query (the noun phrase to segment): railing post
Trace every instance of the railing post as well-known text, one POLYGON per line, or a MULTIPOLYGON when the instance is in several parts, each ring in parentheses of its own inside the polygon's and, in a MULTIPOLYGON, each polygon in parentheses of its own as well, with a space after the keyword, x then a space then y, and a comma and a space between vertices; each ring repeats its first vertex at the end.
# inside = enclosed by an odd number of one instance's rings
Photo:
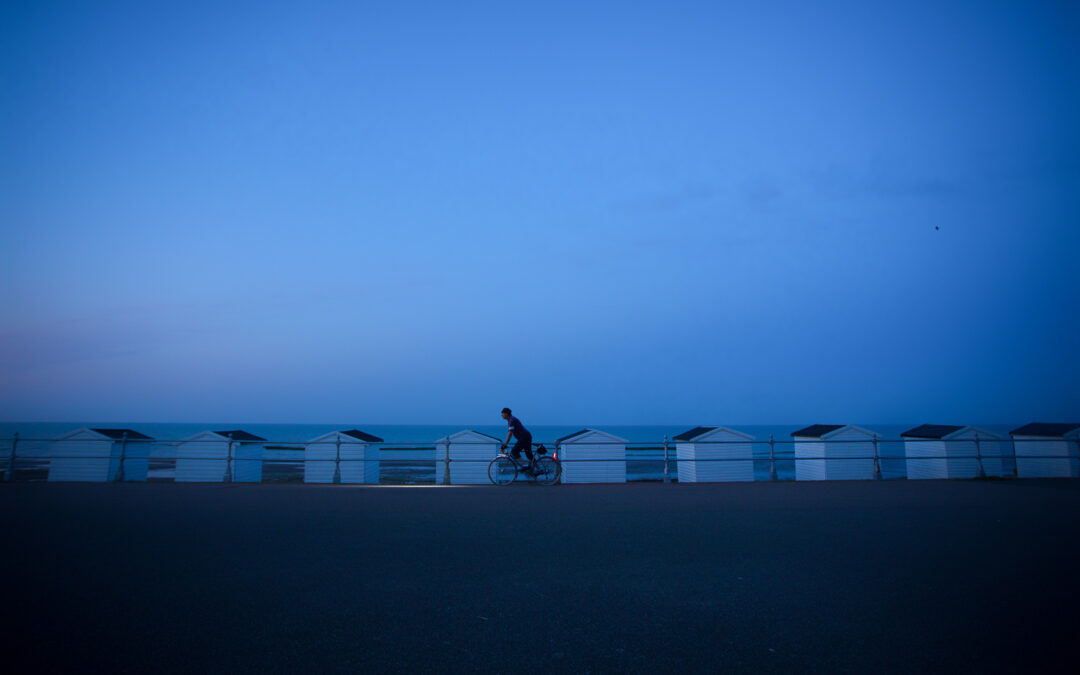
POLYGON ((981 456, 981 451, 978 433, 976 432, 974 436, 976 467, 976 478, 985 478, 986 475, 984 469, 981 456))
POLYGON ((227 450, 227 460, 225 473, 222 481, 226 483, 231 483, 233 479, 232 470, 233 441, 230 437, 227 450))
POLYGON ((127 433, 125 430, 122 434, 121 443, 119 465, 115 480, 117 482, 124 482, 124 466, 126 455, 127 433))
POLYGON ((16 459, 17 446, 19 439, 19 435, 16 431, 13 436, 9 461, 9 465, 7 475, 7 481, 12 483, 15 479, 16 459))
POLYGON ((777 481, 777 474, 775 462, 775 451, 773 434, 769 434, 769 481, 777 481))
POLYGON ((663 441, 664 458, 663 473, 663 482, 666 483, 670 482, 669 457, 669 447, 668 436, 664 434, 663 441))
POLYGON ((873 448, 874 470, 873 480, 882 480, 882 476, 880 466, 878 444, 878 439, 876 435, 872 439, 873 448))
POLYGON ((451 485, 450 466, 450 440, 447 438, 444 445, 444 452, 445 450, 444 460, 442 485, 451 485))
MULTIPOLYGON (((341 475, 340 466, 341 456, 340 458, 341 443, 340 434, 338 434, 336 438, 335 449, 335 467, 332 482, 334 484, 341 484, 341 475)), ((365 457, 366 459, 366 452, 365 457)))
POLYGON ((1018 463, 1017 459, 1015 442, 1015 438, 1010 435, 1011 444, 1012 448, 1013 462, 1013 477, 1018 479, 1018 463))

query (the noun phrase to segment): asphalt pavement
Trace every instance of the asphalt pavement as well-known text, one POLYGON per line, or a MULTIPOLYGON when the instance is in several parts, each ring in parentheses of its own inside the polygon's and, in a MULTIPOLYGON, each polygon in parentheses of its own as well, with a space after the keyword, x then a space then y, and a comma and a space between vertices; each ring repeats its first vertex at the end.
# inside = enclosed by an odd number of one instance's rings
POLYGON ((1010 480, 575 486, 439 487, 129 484, 0 484, 2 646, 0 660, 18 673, 100 669, 115 672, 352 672, 356 671, 587 672, 983 672, 1076 670, 1080 603, 1080 480, 1010 480))

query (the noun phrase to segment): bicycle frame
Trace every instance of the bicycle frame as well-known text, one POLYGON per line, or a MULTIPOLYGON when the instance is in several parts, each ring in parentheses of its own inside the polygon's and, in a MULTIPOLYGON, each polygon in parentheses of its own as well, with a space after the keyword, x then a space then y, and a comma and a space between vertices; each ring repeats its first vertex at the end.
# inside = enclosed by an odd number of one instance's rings
POLYGON ((556 454, 548 455, 546 449, 542 444, 535 444, 536 450, 533 457, 533 462, 539 462, 546 458, 549 464, 554 464, 555 476, 550 482, 540 480, 552 474, 547 471, 534 472, 531 468, 531 462, 523 461, 513 456, 510 452, 501 449, 492 462, 493 463, 501 458, 509 459, 515 468, 514 480, 521 475, 526 476, 532 480, 547 485, 558 481, 561 471, 556 454))

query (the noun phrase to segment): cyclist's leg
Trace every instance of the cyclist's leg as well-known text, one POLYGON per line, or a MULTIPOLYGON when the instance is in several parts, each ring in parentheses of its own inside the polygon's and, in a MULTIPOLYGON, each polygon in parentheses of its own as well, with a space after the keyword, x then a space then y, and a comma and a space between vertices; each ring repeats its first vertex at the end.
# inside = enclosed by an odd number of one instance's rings
POLYGON ((528 459, 528 465, 530 469, 535 468, 534 455, 532 449, 532 441, 531 436, 516 441, 514 448, 515 457, 520 457, 521 450, 523 449, 528 459))

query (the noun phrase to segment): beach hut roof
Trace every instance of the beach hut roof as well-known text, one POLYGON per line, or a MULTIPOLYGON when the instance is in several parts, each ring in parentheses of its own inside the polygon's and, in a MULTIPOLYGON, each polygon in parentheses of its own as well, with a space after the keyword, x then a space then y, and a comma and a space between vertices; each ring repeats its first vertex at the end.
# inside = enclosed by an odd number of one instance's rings
POLYGON ((829 425, 815 424, 792 433, 791 437, 799 437, 820 438, 832 432, 842 428, 845 425, 829 425))
POLYGON ((973 434, 984 440, 1002 439, 1000 435, 990 431, 969 425, 962 426, 925 424, 901 433, 901 437, 906 438, 939 440, 944 439, 949 439, 962 433, 973 434))
POLYGON ((963 429, 963 426, 945 425, 924 424, 901 433, 901 437, 908 438, 937 439, 941 439, 963 429))
POLYGON ((556 439, 556 443, 560 443, 564 441, 569 440, 582 435, 588 433, 589 429, 583 429, 563 437, 556 439))
POLYGON ((678 441, 689 441, 708 432, 713 431, 717 427, 712 427, 698 426, 673 437, 673 440, 678 441))
POLYGON ((751 441, 754 437, 736 430, 721 426, 709 427, 699 426, 673 437, 674 441, 691 441, 715 432, 727 432, 744 438, 751 441))
POLYGON ((353 429, 340 432, 343 434, 362 441, 374 443, 379 443, 384 442, 384 439, 375 436, 354 428, 353 429))
POLYGON ((870 436, 875 437, 879 436, 875 432, 853 425, 821 425, 819 424, 810 426, 792 433, 791 437, 814 438, 826 439, 829 436, 844 429, 852 429, 870 436))
POLYGON ((1030 423, 1014 430, 1009 433, 1014 436, 1026 436, 1056 438, 1062 438, 1080 429, 1080 424, 1074 423, 1030 423))
POLYGON ((465 429, 443 437, 434 442, 438 443, 442 443, 448 440, 452 440, 458 437, 466 435, 476 435, 497 442, 501 442, 501 439, 482 432, 471 429, 465 429))
POLYGON ((936 440, 947 439, 962 433, 973 433, 981 439, 987 440, 1002 439, 1000 435, 990 431, 969 425, 963 426, 925 424, 901 433, 901 437, 905 438, 926 439, 932 439, 936 440))
POLYGON ((309 444, 314 443, 332 442, 340 439, 341 435, 353 440, 365 443, 381 443, 385 440, 357 429, 348 430, 332 431, 321 435, 308 441, 309 444))
POLYGON ((568 441, 572 441, 577 438, 588 434, 599 434, 607 437, 615 441, 622 442, 626 442, 625 439, 620 438, 602 431, 586 428, 555 440, 555 444, 560 444, 568 441))
POLYGON ((56 440, 62 440, 88 431, 113 440, 122 440, 126 434, 128 440, 153 440, 153 438, 139 432, 129 429, 103 428, 90 428, 84 427, 65 434, 56 440))
POLYGON ((242 430, 229 430, 225 431, 214 431, 215 434, 236 441, 266 441, 267 439, 263 438, 242 430))
POLYGON ((152 437, 130 429, 98 428, 94 428, 92 431, 116 440, 122 440, 125 436, 129 440, 152 440, 152 437))

